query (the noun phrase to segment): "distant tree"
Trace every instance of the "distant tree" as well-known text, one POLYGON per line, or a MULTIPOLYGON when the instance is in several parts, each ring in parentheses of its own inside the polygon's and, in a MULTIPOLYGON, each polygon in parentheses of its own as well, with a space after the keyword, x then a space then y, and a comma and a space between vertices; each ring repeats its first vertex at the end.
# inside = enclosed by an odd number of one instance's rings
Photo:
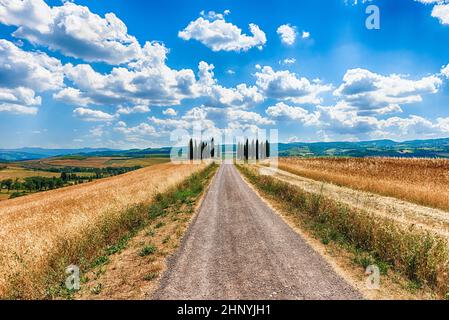
POLYGON ((191 138, 189 142, 189 159, 191 162, 194 158, 194 152, 193 139, 191 138))
POLYGON ((212 159, 215 157, 215 147, 214 138, 212 138, 211 141, 211 148, 210 155, 212 159))
POLYGON ((0 191, 4 188, 8 190, 8 192, 12 189, 13 181, 12 179, 5 179, 7 180, 2 180, 0 183, 0 191))
POLYGON ((260 140, 256 139, 256 151, 255 149, 256 156, 256 160, 259 160, 259 141, 260 140))
POLYGON ((16 178, 12 186, 12 189, 17 191, 17 192, 22 188, 22 184, 19 182, 18 178, 16 178))
POLYGON ((247 138, 245 143, 244 150, 244 160, 248 160, 249 158, 249 141, 247 138))
POLYGON ((270 144, 268 140, 266 140, 266 144, 265 148, 266 154, 266 158, 270 158, 270 152, 271 152, 270 148, 270 144))

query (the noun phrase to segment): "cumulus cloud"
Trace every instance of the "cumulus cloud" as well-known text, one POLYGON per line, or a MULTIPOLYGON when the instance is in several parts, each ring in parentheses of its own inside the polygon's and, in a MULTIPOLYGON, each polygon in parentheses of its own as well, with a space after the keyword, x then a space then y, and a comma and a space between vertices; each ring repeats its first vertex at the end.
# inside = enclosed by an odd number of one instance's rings
POLYGON ((319 104, 321 101, 320 95, 325 92, 331 90, 333 86, 321 84, 317 81, 313 82, 304 77, 299 78, 296 74, 289 71, 274 71, 270 66, 265 66, 256 73, 256 83, 265 95, 271 98, 282 100, 287 100, 299 104, 319 104))
MULTIPOLYGON (((156 63, 142 61, 129 67, 114 67, 110 73, 104 74, 95 71, 90 65, 84 64, 76 65, 68 64, 64 66, 65 75, 80 92, 79 98, 88 99, 93 103, 103 105, 107 104, 156 105, 174 105, 179 104, 182 99, 187 98, 195 97, 196 93, 196 80, 193 71, 189 69, 175 70, 168 67, 165 63, 165 56, 156 63)), ((154 46, 160 47, 159 43, 154 46)))
POLYGON ((42 100, 40 96, 36 96, 36 92, 41 92, 60 89, 64 85, 63 78, 62 66, 59 60, 49 57, 47 54, 39 52, 26 52, 12 43, 6 40, 0 39, 0 112, 7 112, 17 114, 36 114, 38 110, 37 106, 41 105, 42 100))
POLYGON ((49 7, 43 0, 0 0, 0 22, 4 24, 18 27, 13 36, 27 40, 35 45, 41 45, 61 52, 65 55, 82 59, 89 62, 101 61, 111 64, 119 64, 132 61, 142 55, 142 49, 136 38, 128 34, 126 25, 112 13, 107 13, 104 18, 91 12, 88 7, 82 6, 66 0, 62 6, 49 7))
POLYGON ((264 98, 262 94, 256 86, 249 86, 243 83, 231 88, 220 86, 214 76, 214 65, 202 61, 199 65, 199 85, 201 89, 201 95, 207 97, 209 103, 218 106, 228 107, 245 108, 251 107, 264 101, 264 98))
POLYGON ((23 50, 8 40, 0 39, 0 87, 6 87, 10 88, 19 87, 26 87, 38 91, 54 90, 63 86, 63 79, 62 65, 59 60, 50 57, 46 54, 41 52, 28 52, 23 50))
POLYGON ((147 113, 151 111, 151 109, 146 105, 136 105, 138 106, 128 107, 119 106, 117 110, 117 114, 124 114, 126 115, 140 113, 147 113))
POLYGON ((128 127, 126 123, 122 121, 119 121, 116 126, 115 130, 124 134, 130 137, 152 136, 158 135, 157 134, 156 129, 152 126, 147 123, 142 123, 136 126, 132 127, 128 127))
POLYGON ((280 36, 281 42, 287 45, 292 45, 296 42, 297 32, 296 27, 288 24, 284 24, 284 25, 279 26, 277 30, 277 34, 280 36))
POLYGON ((53 94, 53 99, 58 100, 56 101, 61 101, 68 104, 80 106, 86 106, 93 103, 93 101, 89 98, 83 95, 83 94, 79 89, 68 87, 70 88, 65 88, 53 94))
POLYGON ((99 110, 95 110, 87 108, 81 107, 77 108, 73 111, 74 115, 84 121, 91 122, 109 122, 113 121, 116 117, 115 116, 99 110))
POLYGON ((268 107, 265 112, 272 118, 291 120, 298 121, 306 125, 319 125, 320 112, 316 111, 312 113, 305 109, 300 107, 291 106, 286 104, 282 102, 280 102, 275 105, 268 107))
POLYGON ((342 85, 334 91, 334 95, 344 101, 345 105, 348 109, 352 108, 360 115, 385 114, 399 112, 403 111, 399 105, 421 102, 423 94, 430 94, 438 92, 439 87, 442 83, 441 79, 435 75, 424 77, 418 80, 410 80, 395 74, 387 76, 377 74, 365 69, 349 69, 344 76, 342 85))
POLYGON ((440 5, 435 5, 432 11, 432 17, 433 17, 437 18, 440 22, 441 24, 445 24, 445 25, 449 24, 449 4, 438 4, 440 5))
POLYGON ((214 51, 236 51, 234 52, 247 51, 254 47, 262 49, 266 42, 266 34, 255 24, 250 24, 249 27, 252 36, 245 35, 240 28, 226 21, 223 14, 210 13, 206 15, 203 13, 201 17, 189 23, 187 27, 178 33, 178 36, 182 39, 187 41, 193 39, 198 41, 214 51))

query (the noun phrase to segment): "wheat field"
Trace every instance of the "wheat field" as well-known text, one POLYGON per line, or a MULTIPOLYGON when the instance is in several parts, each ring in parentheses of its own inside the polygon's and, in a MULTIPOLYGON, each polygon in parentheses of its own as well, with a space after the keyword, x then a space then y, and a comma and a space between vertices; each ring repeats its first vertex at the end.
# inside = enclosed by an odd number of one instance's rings
POLYGON ((433 207, 449 211, 449 159, 392 158, 314 158, 310 159, 292 158, 282 158, 279 163, 279 169, 312 179, 331 183, 356 189, 393 197, 427 206, 433 207))
POLYGON ((95 232, 105 232, 100 226, 109 221, 119 220, 122 213, 133 206, 149 203, 156 194, 164 191, 180 182, 195 172, 199 171, 205 165, 189 165, 159 164, 118 176, 104 179, 86 184, 54 190, 5 201, 0 203, 0 297, 11 297, 32 298, 45 296, 46 273, 55 260, 55 256, 64 256, 67 263, 71 263, 71 257, 79 256, 78 249, 91 246, 93 251, 95 246, 95 232), (87 239, 93 243, 80 245, 87 239))

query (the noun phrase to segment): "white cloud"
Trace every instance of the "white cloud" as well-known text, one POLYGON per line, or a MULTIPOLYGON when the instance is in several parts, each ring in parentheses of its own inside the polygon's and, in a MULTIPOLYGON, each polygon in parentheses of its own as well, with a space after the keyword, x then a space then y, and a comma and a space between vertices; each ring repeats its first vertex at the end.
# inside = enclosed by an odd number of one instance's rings
POLYGON ((442 4, 438 5, 435 5, 432 11, 432 17, 438 18, 441 24, 449 24, 449 4, 442 4))
POLYGON ((27 115, 33 115, 37 114, 39 108, 26 106, 16 104, 4 103, 0 103, 0 112, 5 112, 14 114, 27 115))
POLYGON ((99 110, 95 110, 87 108, 81 107, 74 109, 73 114, 78 117, 84 121, 91 122, 109 122, 114 120, 115 116, 99 110))
POLYGON ((65 103, 80 106, 86 106, 93 103, 91 99, 87 97, 84 97, 82 93, 79 89, 72 88, 68 87, 70 88, 65 88, 56 93, 53 94, 53 97, 55 100, 62 101, 65 103))
POLYGON ((128 127, 126 123, 122 121, 119 121, 117 125, 115 129, 115 130, 124 134, 128 136, 129 137, 155 136, 157 135, 156 129, 152 126, 147 123, 141 123, 138 125, 134 127, 128 127))
POLYGON ((311 113, 305 109, 298 107, 290 106, 282 102, 280 102, 275 105, 268 107, 265 112, 271 117, 274 118, 292 120, 299 121, 307 125, 315 125, 319 124, 320 112, 316 111, 313 113, 311 113))
POLYGON ((304 31, 302 33, 302 39, 306 39, 310 38, 310 32, 304 31))
POLYGON ((296 63, 296 59, 294 58, 287 58, 281 61, 279 61, 279 64, 282 65, 291 65, 296 63))
POLYGON ((132 61, 142 55, 142 50, 136 38, 128 34, 126 25, 112 13, 107 13, 104 18, 91 12, 88 7, 78 5, 70 1, 65 1, 62 6, 49 7, 43 0, 0 0, 0 22, 7 25, 18 26, 17 30, 13 33, 14 37, 25 39, 36 45, 42 45, 61 52, 65 55, 83 59, 90 62, 102 61, 111 64, 119 64, 132 61))
MULTIPOLYGON (((109 74, 102 74, 95 71, 90 65, 84 64, 76 65, 68 64, 64 66, 66 76, 80 92, 79 98, 84 99, 89 99, 93 104, 108 105, 106 104, 139 105, 177 105, 185 98, 192 98, 197 96, 196 80, 193 71, 189 69, 177 70, 172 69, 165 65, 165 56, 155 63, 153 58, 149 61, 142 60, 128 68, 122 67, 115 67, 109 74)), ((151 46, 160 47, 159 43, 151 46)))
POLYGON ((19 87, 27 87, 37 91, 55 90, 62 87, 64 79, 62 69, 62 65, 59 60, 49 57, 47 54, 39 52, 28 52, 23 50, 8 40, 0 39, 0 87, 6 87, 10 88, 19 87))
POLYGON ((201 90, 201 95, 209 98, 209 103, 218 106, 228 107, 245 108, 251 107, 264 101, 264 98, 262 94, 256 86, 249 86, 243 83, 231 88, 224 87, 218 84, 216 79, 214 77, 214 65, 201 61, 199 65, 199 83, 201 90))
POLYGON ((438 92, 438 88, 442 84, 442 80, 438 77, 434 75, 424 77, 418 80, 411 80, 407 79, 402 76, 393 74, 388 76, 379 75, 368 70, 359 68, 348 70, 343 78, 343 82, 339 88, 334 91, 334 95, 344 101, 346 109, 354 109, 360 115, 384 114, 398 112, 403 112, 400 105, 421 102, 423 94, 429 94, 438 92))
POLYGON ((256 24, 250 24, 249 27, 252 36, 250 36, 243 34, 241 29, 231 23, 226 22, 224 16, 220 14, 214 14, 213 18, 211 18, 210 13, 208 15, 204 15, 196 20, 189 23, 189 25, 183 30, 178 33, 179 37, 187 41, 193 39, 198 41, 214 51, 234 51, 238 52, 243 51, 247 51, 254 47, 261 49, 266 42, 266 35, 256 24))
POLYGON ((163 113, 164 115, 171 116, 177 116, 177 111, 176 111, 172 108, 168 108, 164 110, 163 113))
POLYGON ((258 72, 255 74, 257 79, 256 84, 266 96, 281 100, 287 100, 299 104, 318 104, 322 101, 319 95, 332 89, 332 86, 328 85, 324 85, 318 82, 311 82, 305 77, 298 78, 296 74, 289 71, 279 71, 275 72, 271 67, 265 66, 258 72))
POLYGON ((297 34, 296 27, 292 26, 288 24, 284 24, 284 25, 279 26, 277 30, 277 34, 280 36, 281 42, 287 45, 293 45, 296 41, 297 34))
POLYGON ((41 96, 36 96, 36 92, 41 92, 58 89, 63 86, 63 79, 62 66, 59 60, 50 57, 44 53, 38 52, 26 52, 7 40, 0 39, 0 112, 6 112, 16 114, 27 114, 32 115, 38 112, 37 106, 41 105, 42 101, 41 96))
POLYGON ((151 112, 151 109, 146 105, 136 105, 138 106, 128 107, 119 106, 116 113, 120 114, 124 114, 126 115, 138 113, 146 113, 151 112))

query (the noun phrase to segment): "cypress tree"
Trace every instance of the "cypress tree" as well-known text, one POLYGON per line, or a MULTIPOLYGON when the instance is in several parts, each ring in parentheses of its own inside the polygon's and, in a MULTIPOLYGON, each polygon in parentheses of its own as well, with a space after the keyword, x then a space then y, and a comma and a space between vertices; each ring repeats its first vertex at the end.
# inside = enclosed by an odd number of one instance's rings
POLYGON ((256 154, 256 160, 259 160, 259 141, 257 138, 256 143, 256 152, 255 150, 256 154))
POLYGON ((189 142, 189 159, 191 162, 194 158, 194 154, 193 139, 191 138, 189 142))
POLYGON ((270 144, 268 140, 266 140, 266 157, 269 158, 270 158, 270 144))

